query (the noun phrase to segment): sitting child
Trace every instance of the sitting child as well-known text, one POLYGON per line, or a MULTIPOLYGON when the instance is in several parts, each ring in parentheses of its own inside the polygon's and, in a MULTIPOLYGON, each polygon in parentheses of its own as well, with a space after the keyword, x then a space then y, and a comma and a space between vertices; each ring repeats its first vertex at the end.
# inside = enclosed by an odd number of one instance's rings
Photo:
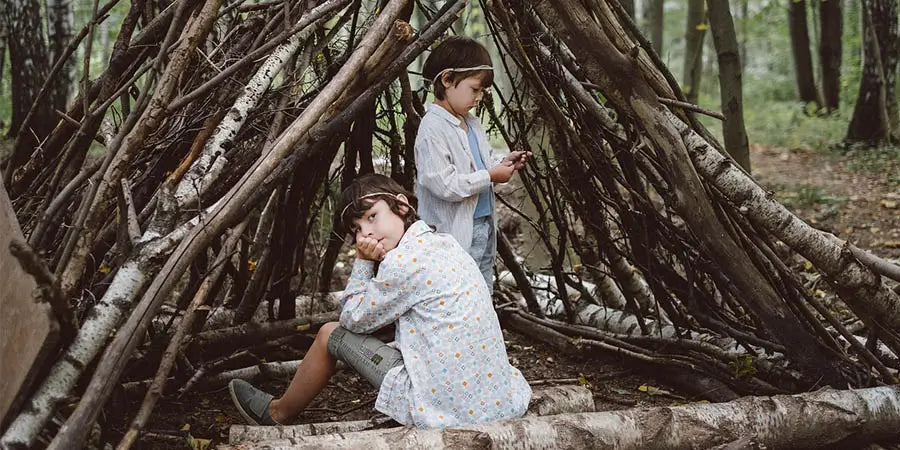
POLYGON ((336 359, 344 360, 379 390, 375 408, 402 424, 426 428, 457 426, 519 417, 526 413, 532 390, 519 370, 509 364, 503 337, 486 282, 475 262, 452 236, 438 233, 418 218, 414 206, 417 199, 385 175, 370 174, 359 178, 341 194, 341 228, 355 235, 357 257, 341 301, 340 322, 323 325, 284 394, 278 400, 241 380, 232 380, 228 387, 233 401, 243 417, 252 424, 283 424, 292 422, 324 387, 334 372, 336 359), (386 345, 368 334, 391 323, 396 325, 395 342, 386 345))

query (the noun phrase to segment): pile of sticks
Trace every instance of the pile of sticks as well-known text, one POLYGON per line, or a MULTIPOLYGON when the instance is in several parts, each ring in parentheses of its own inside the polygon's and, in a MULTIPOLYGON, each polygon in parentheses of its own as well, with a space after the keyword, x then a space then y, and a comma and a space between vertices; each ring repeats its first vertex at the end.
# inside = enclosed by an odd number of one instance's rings
MULTIPOLYGON (((79 448, 117 385, 145 396, 118 448, 128 448, 138 439, 159 396, 194 389, 241 361, 261 372, 290 371, 290 364, 263 368, 247 357, 338 317, 330 290, 343 239, 333 233, 333 195, 360 173, 375 171, 376 156, 384 155, 391 176, 410 189, 415 178, 413 147, 425 94, 412 88, 407 67, 450 28, 467 2, 451 0, 434 9, 424 2, 355 0, 244 2, 176 0, 168 5, 135 0, 124 20, 106 69, 86 82, 53 131, 35 146, 21 136, 3 170, 4 181, 28 241, 16 251, 39 281, 63 331, 62 345, 4 431, 2 445, 79 448), (74 394, 81 399, 57 429, 60 405, 74 394)), ((481 113, 511 149, 530 149, 537 156, 521 177, 537 215, 526 219, 551 258, 546 273, 533 273, 517 261, 515 250, 503 236, 498 249, 508 272, 500 275, 499 303, 503 324, 576 353, 612 352, 652 366, 662 365, 727 401, 739 395, 804 391, 821 384, 862 387, 895 383, 900 364, 900 298, 889 286, 900 278, 897 267, 801 222, 734 164, 694 115, 710 112, 686 103, 671 75, 615 0, 531 2, 496 0, 480 5, 501 55, 496 72, 512 81, 481 113), (792 251, 811 261, 839 298, 820 300, 782 257, 792 251)), ((92 24, 102 19, 116 1, 98 7, 92 24)))

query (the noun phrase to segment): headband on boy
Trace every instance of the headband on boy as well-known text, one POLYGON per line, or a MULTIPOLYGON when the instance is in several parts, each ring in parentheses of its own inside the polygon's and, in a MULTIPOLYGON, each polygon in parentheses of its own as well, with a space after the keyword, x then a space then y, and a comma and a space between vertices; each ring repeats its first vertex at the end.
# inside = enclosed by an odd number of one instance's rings
POLYGON ((488 65, 478 65, 480 66, 457 68, 447 68, 438 72, 436 76, 432 80, 432 84, 436 84, 438 79, 444 74, 448 72, 463 72, 481 70, 493 70, 492 66, 488 65))
MULTIPOLYGON (((399 197, 400 194, 396 194, 387 192, 376 192, 360 196, 356 201, 358 201, 367 198, 381 195, 385 195, 393 197, 398 201, 404 204, 414 212, 416 210, 409 203, 402 200, 399 197)), ((342 219, 348 208, 355 202, 349 202, 343 209, 340 216, 342 219)))

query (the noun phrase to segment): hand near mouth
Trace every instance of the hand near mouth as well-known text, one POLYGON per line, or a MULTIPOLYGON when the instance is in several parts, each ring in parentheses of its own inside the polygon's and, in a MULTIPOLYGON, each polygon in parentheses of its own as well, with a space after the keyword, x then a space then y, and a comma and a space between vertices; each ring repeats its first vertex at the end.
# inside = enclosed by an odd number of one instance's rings
POLYGON ((357 256, 362 259, 374 261, 382 261, 386 252, 383 245, 380 241, 370 237, 365 237, 357 241, 357 256))

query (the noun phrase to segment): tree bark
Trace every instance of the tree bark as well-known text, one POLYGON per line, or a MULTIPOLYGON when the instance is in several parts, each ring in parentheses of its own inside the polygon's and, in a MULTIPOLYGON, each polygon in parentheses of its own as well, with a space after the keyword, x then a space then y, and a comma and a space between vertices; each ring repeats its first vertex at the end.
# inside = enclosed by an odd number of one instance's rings
MULTIPOLYGON (((73 37, 74 19, 72 0, 51 0, 48 9, 48 14, 50 22, 49 39, 50 55, 48 62, 54 62, 59 58, 64 55, 66 48, 73 37)), ((68 58, 57 75, 58 79, 53 82, 54 89, 49 99, 55 109, 65 111, 71 92, 71 87, 75 74, 75 58, 68 58)))
MULTIPOLYGON (((17 137, 21 126, 40 90, 43 81, 49 72, 49 66, 47 46, 42 33, 41 4, 38 0, 6 0, 0 6, 7 33, 7 41, 10 61, 12 114, 8 137, 17 137)), ((18 140, 23 142, 16 147, 8 160, 4 161, 5 171, 18 167, 27 160, 38 143, 49 133, 56 121, 52 103, 46 102, 40 105, 29 127, 18 140)))
POLYGON ((814 103, 817 110, 821 103, 818 96, 815 84, 808 30, 805 0, 787 0, 789 4, 789 29, 791 40, 791 45, 794 61, 795 75, 799 100, 807 104, 814 103))
POLYGON ((683 67, 682 89, 688 102, 696 104, 698 101, 703 64, 703 53, 705 32, 708 27, 706 23, 706 13, 703 0, 689 0, 685 33, 685 57, 683 67))
POLYGON ((728 0, 707 0, 714 43, 716 48, 718 58, 721 104, 725 119, 723 123, 723 131, 725 147, 728 153, 747 172, 751 172, 751 166, 748 140, 743 118, 742 89, 742 72, 736 34, 728 0))
POLYGON ((664 0, 645 0, 643 14, 648 36, 653 47, 657 54, 661 55, 663 48, 663 30, 664 0))
POLYGON ((822 73, 821 81, 824 106, 829 114, 839 108, 840 81, 840 71, 842 60, 842 10, 840 0, 822 0, 819 5, 821 36, 819 44, 819 55, 822 73))
POLYGON ((621 0, 620 2, 630 18, 634 21, 636 19, 635 12, 635 0, 621 0))
MULTIPOLYGON (((272 440, 299 438, 321 435, 332 435, 336 433, 352 433, 370 429, 375 425, 372 420, 353 421, 277 426, 258 426, 236 425, 231 426, 229 430, 229 445, 246 444, 251 445, 256 442, 272 440)), ((596 411, 592 393, 588 388, 578 385, 563 385, 561 386, 535 387, 531 399, 526 416, 550 416, 560 414, 583 413, 596 411)), ((405 428, 394 427, 393 428, 378 430, 378 434, 384 434, 389 435, 405 428)))
POLYGON ((472 448, 517 449, 557 448, 564 449, 596 448, 639 449, 706 448, 730 443, 748 437, 761 448, 848 448, 880 440, 896 439, 900 434, 900 387, 889 386, 848 391, 824 390, 798 395, 782 395, 771 397, 746 397, 727 403, 705 404, 701 403, 670 407, 636 408, 630 410, 530 417, 448 429, 423 429, 405 428, 313 436, 296 436, 288 440, 272 440, 219 448, 236 450, 263 446, 272 450, 328 449, 345 448, 390 449, 472 448))
POLYGON ((900 51, 900 30, 898 30, 898 0, 863 0, 862 6, 863 69, 859 92, 846 138, 850 142, 862 142, 873 144, 900 139, 900 127, 896 94, 896 82, 898 55, 900 51))

